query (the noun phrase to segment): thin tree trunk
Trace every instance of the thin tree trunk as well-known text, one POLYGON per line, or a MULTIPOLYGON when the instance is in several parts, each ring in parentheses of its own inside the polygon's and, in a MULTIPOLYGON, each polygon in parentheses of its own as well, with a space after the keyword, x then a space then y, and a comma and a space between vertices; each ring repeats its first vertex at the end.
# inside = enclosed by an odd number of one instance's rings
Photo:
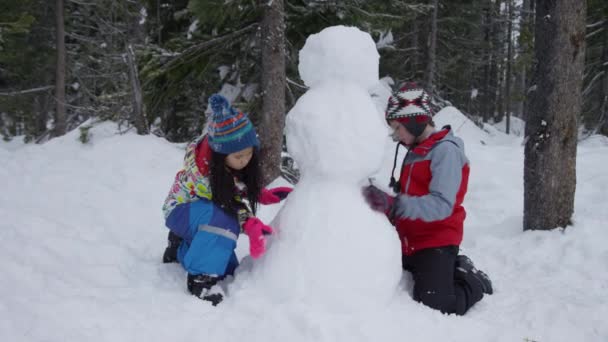
POLYGON ((499 65, 501 47, 500 38, 499 40, 501 27, 499 19, 502 0, 495 0, 493 8, 491 10, 491 42, 490 53, 492 54, 490 67, 489 86, 488 88, 489 92, 489 99, 488 117, 495 118, 497 111, 499 95, 500 74, 499 65))
POLYGON ((606 18, 604 24, 604 40, 601 60, 603 61, 603 65, 602 69, 603 73, 600 82, 600 93, 602 97, 602 102, 600 112, 600 121, 598 124, 600 133, 608 136, 608 18, 606 18))
POLYGON ((285 50, 285 39, 284 0, 267 1, 261 0, 264 10, 262 25, 262 69, 261 84, 263 93, 262 98, 263 103, 259 130, 261 143, 261 165, 263 177, 263 182, 266 186, 280 175, 280 168, 285 120, 285 93, 286 89, 285 50))
POLYGON ((63 0, 56 0, 56 47, 57 51, 56 72, 55 98, 56 104, 55 122, 54 131, 54 136, 63 136, 66 132, 67 126, 67 122, 65 100, 66 57, 65 37, 64 14, 64 5, 63 0))
MULTIPOLYGON (((528 69, 529 74, 526 78, 525 96, 524 105, 524 114, 522 119, 527 122, 528 118, 528 114, 530 102, 529 99, 534 88, 533 87, 534 82, 533 77, 533 72, 532 68, 534 63, 532 63, 528 69)), ((536 0, 529 0, 530 4, 530 12, 528 19, 530 31, 531 36, 533 40, 530 45, 531 52, 533 52, 535 45, 536 33, 535 35, 536 25, 536 0)))
POLYGON ((437 29, 438 4, 438 0, 430 0, 433 5, 433 11, 431 15, 431 22, 430 24, 431 28, 429 37, 428 48, 428 59, 426 68, 425 83, 427 90, 434 93, 434 77, 436 65, 436 51, 437 29))
POLYGON ((156 11, 158 35, 158 41, 157 43, 160 47, 162 44, 162 24, 160 16, 161 7, 161 3, 160 0, 157 0, 156 3, 156 11))
POLYGON ((33 132, 33 136, 37 138, 43 135, 47 130, 47 123, 48 117, 49 103, 52 98, 49 92, 44 93, 40 94, 34 98, 35 104, 35 118, 33 132))
MULTIPOLYGON (((520 68, 517 75, 516 86, 518 89, 518 97, 515 110, 516 115, 523 119, 525 108, 525 101, 527 89, 528 65, 521 62, 519 66, 520 68)), ((530 11, 530 2, 534 0, 523 0, 522 7, 522 11, 520 17, 521 27, 520 32, 522 31, 531 32, 531 24, 530 20, 531 16, 530 11)), ((529 42, 522 41, 520 34, 519 49, 520 58, 528 53, 529 42)))
POLYGON ((485 60, 483 70, 483 87, 481 91, 482 98, 481 113, 483 122, 487 123, 490 117, 492 116, 490 112, 491 108, 491 102, 493 98, 490 94, 493 94, 490 84, 491 80, 491 66, 493 62, 492 45, 492 41, 491 39, 493 30, 492 29, 492 0, 486 0, 484 11, 484 42, 486 47, 485 50, 485 60))
POLYGON ((536 7, 535 53, 536 65, 534 76, 536 90, 532 94, 530 100, 529 115, 526 125, 526 136, 524 170, 524 215, 523 226, 525 230, 534 229, 551 229, 570 225, 573 211, 576 178, 577 118, 580 114, 582 106, 582 91, 585 45, 586 2, 582 1, 560 0, 537 0, 536 7))
POLYGON ((135 58, 135 54, 131 45, 129 44, 127 48, 127 58, 129 69, 129 73, 131 81, 131 86, 133 98, 133 103, 132 120, 139 135, 145 135, 149 134, 149 129, 146 118, 141 86, 135 58))
POLYGON ((512 57, 512 33, 513 11, 514 3, 513 5, 513 0, 508 0, 507 4, 508 8, 508 27, 507 40, 508 44, 506 73, 505 78, 505 104, 506 126, 506 134, 510 134, 511 105, 511 79, 512 57))
POLYGON ((418 24, 420 20, 418 15, 413 19, 414 25, 410 28, 411 32, 411 40, 406 47, 411 48, 413 52, 410 58, 410 66, 409 70, 412 70, 409 74, 409 79, 415 80, 420 75, 417 75, 417 71, 420 70, 419 64, 421 59, 419 57, 421 52, 419 45, 420 33, 418 24))
POLYGON ((497 72, 495 90, 495 100, 496 106, 494 114, 494 122, 499 122, 503 120, 505 104, 504 99, 504 94, 505 72, 506 66, 504 62, 506 55, 504 40, 506 35, 504 26, 503 25, 505 17, 503 16, 502 5, 506 0, 497 0, 495 4, 495 37, 494 35, 495 43, 495 66, 497 72))

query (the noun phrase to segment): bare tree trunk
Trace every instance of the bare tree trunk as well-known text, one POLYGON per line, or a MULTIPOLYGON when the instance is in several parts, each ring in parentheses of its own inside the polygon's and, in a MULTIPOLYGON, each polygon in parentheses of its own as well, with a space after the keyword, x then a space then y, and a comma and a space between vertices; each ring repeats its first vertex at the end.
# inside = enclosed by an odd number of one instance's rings
POLYGON ((159 46, 162 45, 162 24, 160 16, 161 7, 161 3, 160 0, 157 0, 156 3, 156 15, 158 34, 158 41, 157 43, 159 46))
POLYGON ((418 22, 420 21, 420 17, 416 16, 413 20, 413 24, 411 28, 411 40, 409 41, 409 45, 406 45, 413 51, 410 58, 410 66, 409 70, 411 70, 408 78, 411 80, 416 80, 419 75, 416 74, 418 69, 420 70, 419 66, 420 60, 420 55, 421 53, 419 45, 420 34, 418 22))
POLYGON ((500 21, 500 9, 502 0, 496 0, 491 8, 491 34, 490 38, 491 42, 490 53, 492 53, 489 76, 488 97, 489 95, 488 103, 489 105, 487 114, 489 118, 495 118, 499 101, 499 95, 500 75, 499 64, 501 52, 500 32, 501 28, 500 21))
POLYGON ((505 72, 506 66, 504 63, 505 57, 505 31, 504 22, 505 16, 503 16, 502 4, 505 4, 507 0, 496 0, 495 4, 494 31, 494 52, 495 56, 494 61, 494 65, 496 72, 496 76, 494 90, 495 88, 495 110, 493 114, 493 118, 494 122, 501 122, 504 116, 504 106, 505 108, 504 95, 505 72))
POLYGON ((262 69, 261 84, 263 93, 262 97, 263 103, 259 130, 261 143, 261 165, 263 177, 263 182, 266 186, 280 175, 280 168, 285 120, 285 93, 286 89, 285 50, 285 39, 284 0, 278 0, 269 1, 260 0, 264 10, 262 25, 262 69))
POLYGON ((56 0, 56 47, 57 51, 56 72, 55 98, 56 106, 54 136, 63 136, 66 132, 67 124, 67 120, 65 103, 66 99, 65 99, 66 57, 65 37, 64 14, 64 5, 63 0, 56 0))
POLYGON ((46 92, 34 97, 34 101, 35 115, 33 126, 33 135, 37 138, 43 135, 47 130, 47 124, 48 116, 47 118, 49 108, 48 108, 52 98, 49 93, 50 92, 46 92))
POLYGON ((485 0, 484 17, 484 42, 486 43, 485 60, 483 70, 483 87, 481 91, 482 99, 481 110, 482 119, 484 123, 487 123, 490 117, 492 116, 491 111, 493 98, 490 84, 491 82, 491 66, 493 62, 492 45, 492 21, 493 23, 492 14, 492 0, 485 0))
POLYGON ((600 108, 600 114, 601 118, 598 124, 600 133, 608 136, 608 18, 606 18, 604 24, 604 41, 601 60, 604 62, 602 70, 603 72, 600 85, 600 93, 602 97, 602 103, 600 108))
POLYGON ((131 86, 133 98, 133 104, 132 119, 137 131, 137 134, 141 135, 145 135, 149 134, 149 127, 146 118, 141 86, 135 58, 135 54, 130 43, 127 47, 127 59, 129 67, 129 73, 131 81, 131 86))
MULTIPOLYGON (((525 110, 525 101, 527 89, 528 65, 520 63, 520 68, 517 74, 516 82, 518 90, 518 98, 515 104, 515 112, 518 117, 523 118, 525 110)), ((530 17, 531 19, 530 8, 531 10, 530 2, 534 0, 523 0, 520 18, 521 26, 519 44, 519 53, 520 57, 527 54, 528 50, 529 42, 523 41, 521 38, 521 31, 530 32, 531 28, 531 24, 530 17)))
POLYGON ((507 4, 508 8, 508 21, 507 40, 508 44, 506 73, 505 88, 505 104, 506 126, 506 134, 510 134, 511 105, 511 79, 512 57, 512 45, 513 47, 512 37, 513 8, 514 7, 513 0, 508 0, 507 4))
POLYGON ((436 51, 437 29, 438 4, 438 0, 430 0, 433 5, 433 11, 431 17, 431 24, 430 22, 431 29, 429 37, 428 48, 428 59, 426 68, 425 83, 427 90, 434 93, 434 77, 436 65, 436 51))
POLYGON ((535 53, 536 65, 534 76, 536 91, 531 94, 529 115, 526 126, 526 135, 524 173, 524 230, 535 229, 551 229, 570 225, 573 211, 576 178, 577 118, 580 114, 582 106, 582 87, 585 49, 585 34, 586 2, 566 0, 537 0, 536 7, 535 53))
MULTIPOLYGON (((531 95, 534 90, 533 83, 534 85, 533 74, 533 62, 528 70, 529 74, 524 81, 526 82, 525 87, 524 110, 523 114, 522 119, 527 122, 530 103, 529 99, 531 95)), ((530 11, 529 13, 528 20, 530 32, 533 40, 530 45, 530 49, 533 50, 535 46, 536 33, 535 35, 536 25, 536 0, 529 0, 530 11)))

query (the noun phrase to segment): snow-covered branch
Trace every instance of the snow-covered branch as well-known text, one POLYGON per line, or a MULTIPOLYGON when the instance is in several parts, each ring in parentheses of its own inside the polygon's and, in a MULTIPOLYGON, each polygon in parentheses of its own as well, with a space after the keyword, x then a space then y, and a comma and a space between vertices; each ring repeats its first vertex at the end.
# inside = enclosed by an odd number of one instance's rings
POLYGON ((597 73, 593 78, 588 84, 586 88, 583 90, 583 94, 584 96, 587 95, 592 88, 597 79, 598 79, 604 75, 604 71, 600 71, 602 72, 597 73))
POLYGON ((604 27, 602 27, 598 29, 588 34, 587 34, 585 38, 588 39, 593 36, 597 34, 598 33, 602 32, 604 29, 604 27))
POLYGON ((288 77, 286 79, 288 83, 292 84, 302 89, 307 90, 309 90, 307 89, 309 88, 304 85, 298 83, 292 80, 288 77))

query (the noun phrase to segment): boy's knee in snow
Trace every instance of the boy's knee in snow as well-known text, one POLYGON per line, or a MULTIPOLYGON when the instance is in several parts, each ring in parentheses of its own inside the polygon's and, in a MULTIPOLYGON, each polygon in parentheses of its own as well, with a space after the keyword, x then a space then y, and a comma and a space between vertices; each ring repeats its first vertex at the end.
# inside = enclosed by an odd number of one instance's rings
POLYGON ((456 309, 456 295, 442 294, 432 291, 423 291, 422 293, 418 293, 414 299, 419 302, 431 308, 438 310, 443 313, 449 314, 454 313, 461 315, 465 312, 458 313, 456 309))

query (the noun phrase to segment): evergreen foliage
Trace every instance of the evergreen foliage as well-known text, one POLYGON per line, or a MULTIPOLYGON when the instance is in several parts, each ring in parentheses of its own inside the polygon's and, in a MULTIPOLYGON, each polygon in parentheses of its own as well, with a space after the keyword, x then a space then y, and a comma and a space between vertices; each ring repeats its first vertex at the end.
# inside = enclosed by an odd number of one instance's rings
MULTIPOLYGON (((199 134, 205 123, 206 100, 211 93, 220 92, 227 96, 240 108, 251 113, 254 123, 258 124, 261 107, 261 43, 260 27, 262 8, 260 0, 179 0, 175 1, 145 0, 66 1, 67 88, 68 129, 72 129, 89 118, 113 120, 129 125, 133 123, 133 93, 126 56, 127 46, 132 45, 135 51, 147 119, 151 124, 151 131, 172 141, 186 141, 199 134)), ((515 7, 514 34, 507 37, 507 3, 519 4, 512 0, 438 1, 435 63, 432 77, 433 91, 440 104, 453 104, 478 121, 500 121, 509 107, 512 115, 525 118, 525 102, 532 86, 530 82, 534 41, 533 22, 534 0, 526 0, 515 7), (514 45, 511 73, 506 75, 508 41, 514 45), (507 78, 512 83, 509 99, 505 89, 507 78)), ((298 75, 298 53, 308 36, 332 25, 353 25, 369 32, 377 42, 381 56, 380 77, 390 76, 397 86, 405 80, 424 81, 431 52, 428 47, 432 24, 433 0, 285 0, 287 96, 287 111, 306 90, 298 75)), ((30 140, 44 141, 53 125, 54 101, 53 95, 55 54, 53 2, 38 0, 4 0, 0 5, 0 133, 6 140, 21 134, 30 140)), ((584 87, 584 108, 581 122, 589 132, 608 133, 608 5, 603 0, 589 0, 584 87)))

